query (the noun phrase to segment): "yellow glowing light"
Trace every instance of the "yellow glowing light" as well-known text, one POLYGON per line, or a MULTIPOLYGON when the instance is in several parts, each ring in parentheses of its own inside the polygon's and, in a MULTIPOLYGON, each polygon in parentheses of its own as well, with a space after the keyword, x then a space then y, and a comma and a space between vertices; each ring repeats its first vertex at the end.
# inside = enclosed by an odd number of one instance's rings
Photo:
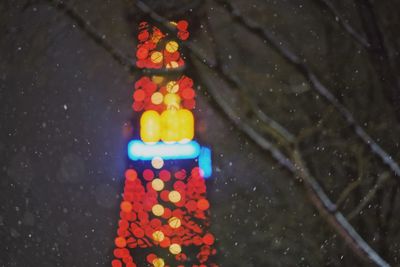
POLYGON ((153 232, 152 236, 155 241, 158 242, 162 242, 164 240, 165 236, 163 232, 161 231, 157 231, 153 232))
POLYGON ((158 43, 162 38, 163 37, 162 34, 156 33, 154 34, 153 34, 152 38, 152 42, 154 43, 158 43))
POLYGON ((162 103, 164 98, 162 93, 158 92, 156 92, 152 94, 151 98, 151 102, 156 105, 160 104, 162 103))
POLYGON ((153 168, 157 169, 161 169, 162 168, 164 164, 164 160, 160 157, 154 157, 151 161, 151 163, 153 167, 153 168))
POLYGON ((179 130, 180 134, 178 142, 179 141, 187 142, 193 139, 194 135, 194 118, 193 114, 190 110, 184 109, 180 109, 179 111, 178 109, 179 125, 180 125, 179 130))
POLYGON ((157 142, 160 140, 161 136, 161 129, 160 116, 157 112, 152 110, 148 110, 143 113, 140 120, 141 129, 140 130, 140 135, 143 142, 152 143, 157 142))
POLYGON ((179 84, 175 81, 171 81, 167 83, 166 88, 169 93, 175 93, 179 91, 179 84))
POLYGON ((175 243, 170 245, 169 250, 171 253, 175 255, 181 253, 182 250, 180 245, 175 243))
POLYGON ((167 43, 165 47, 165 48, 169 53, 173 53, 177 51, 179 49, 179 45, 178 43, 174 41, 171 41, 167 43))
POLYGON ((154 63, 161 63, 163 60, 163 54, 161 52, 155 51, 157 52, 153 52, 151 55, 151 61, 154 63))
POLYGON ((170 107, 172 107, 176 109, 179 109, 180 105, 181 99, 179 95, 174 93, 167 93, 164 98, 164 102, 167 106, 167 108, 170 107))
POLYGON ((158 258, 154 259, 152 263, 153 263, 154 267, 164 267, 165 265, 165 263, 163 259, 161 258, 158 258))
POLYGON ((153 206, 152 209, 152 213, 156 216, 162 216, 164 213, 164 207, 162 205, 158 204, 157 204, 153 206))
POLYGON ((173 203, 177 203, 178 202, 181 200, 181 194, 177 191, 174 190, 170 192, 168 196, 169 200, 173 203))
POLYGON ((171 217, 168 221, 168 223, 170 227, 175 229, 180 227, 181 225, 181 220, 179 218, 175 217, 171 217))
POLYGON ((164 81, 164 77, 162 76, 157 75, 153 75, 151 79, 153 80, 151 81, 157 84, 160 84, 164 81))
MULTIPOLYGON (((194 118, 192 112, 186 109, 181 109, 177 110, 173 109, 169 109, 164 111, 161 115, 155 111, 150 110, 143 113, 140 122, 141 126, 140 135, 143 142, 150 143, 158 142, 160 139, 165 142, 178 142, 183 143, 188 142, 194 138, 194 118)), ((162 167, 162 162, 158 160, 158 162, 153 162, 155 163, 162 167)), ((176 94, 166 94, 169 95, 176 96, 176 94)))
POLYGON ((179 67, 179 63, 175 61, 171 61, 166 65, 167 69, 172 68, 178 68, 179 67))
POLYGON ((164 183, 161 179, 157 178, 153 180, 151 184, 153 189, 156 191, 161 191, 164 187, 164 183))
POLYGON ((180 140, 180 121, 178 118, 178 111, 176 110, 165 110, 161 115, 161 140, 165 142, 176 142, 180 140))

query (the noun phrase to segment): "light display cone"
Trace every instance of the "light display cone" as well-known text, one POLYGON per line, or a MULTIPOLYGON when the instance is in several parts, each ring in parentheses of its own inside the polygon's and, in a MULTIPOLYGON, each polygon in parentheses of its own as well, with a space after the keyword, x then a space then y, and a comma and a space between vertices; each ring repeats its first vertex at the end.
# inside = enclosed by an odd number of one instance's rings
MULTIPOLYGON (((211 176, 211 152, 209 148, 203 147, 195 140, 194 124, 195 92, 192 79, 176 71, 171 75, 151 75, 143 76, 136 81, 133 96, 134 103, 132 107, 139 120, 138 138, 130 141, 128 145, 129 166, 125 172, 125 182, 114 252, 112 267, 154 266, 158 267, 185 266, 201 267, 218 265, 213 262, 213 256, 216 252, 214 246, 215 238, 209 231, 210 204, 206 195, 206 179, 211 176)), ((139 42, 136 54, 138 67, 149 70, 179 68, 183 67, 185 62, 180 52, 180 43, 189 37, 187 21, 170 22, 178 30, 175 38, 144 22, 140 24, 138 37, 139 42)))

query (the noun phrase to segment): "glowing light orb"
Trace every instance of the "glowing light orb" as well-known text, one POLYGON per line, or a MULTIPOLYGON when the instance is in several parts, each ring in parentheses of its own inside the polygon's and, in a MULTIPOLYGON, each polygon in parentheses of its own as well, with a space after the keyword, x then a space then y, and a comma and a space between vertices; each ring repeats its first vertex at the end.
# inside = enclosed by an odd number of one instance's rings
POLYGON ((161 52, 155 51, 157 52, 153 52, 150 57, 151 57, 151 61, 154 63, 161 63, 163 60, 163 54, 161 52))
POLYGON ((156 231, 154 232, 153 232, 152 236, 155 241, 160 242, 164 240, 165 236, 163 232, 161 231, 156 231))
POLYGON ((153 263, 154 267, 164 267, 165 265, 165 263, 163 259, 161 258, 158 258, 154 259, 152 263, 153 263))
POLYGON ((179 67, 179 63, 175 61, 170 61, 172 62, 167 63, 166 67, 167 69, 172 68, 178 68, 179 67))
POLYGON ((207 233, 202 239, 204 243, 204 244, 209 245, 213 245, 215 241, 215 239, 213 235, 209 233, 207 233))
POLYGON ((181 220, 179 218, 175 217, 171 217, 168 221, 169 226, 174 229, 179 228, 181 225, 181 220))
POLYGON ((125 172, 125 176, 128 181, 133 181, 137 179, 137 172, 135 170, 131 169, 127 169, 125 172))
POLYGON ((153 168, 157 169, 161 169, 164 165, 164 162, 162 158, 160 157, 154 157, 151 161, 151 163, 153 167, 153 168))
POLYGON ((152 213, 156 216, 162 216, 164 213, 164 207, 162 205, 158 204, 157 204, 153 206, 152 209, 152 213))
POLYGON ((169 53, 173 53, 176 52, 179 48, 179 47, 178 43, 174 41, 171 41, 167 43, 165 47, 165 48, 169 53))
POLYGON ((151 184, 153 189, 156 191, 161 191, 164 187, 164 182, 160 179, 156 178, 158 179, 154 179, 151 184))
MULTIPOLYGON (((179 107, 179 106, 181 99, 179 95, 175 93, 168 93, 164 98, 164 102, 166 105, 179 107)), ((175 87, 176 86, 172 87, 175 88, 175 87)))
POLYGON ((169 251, 173 254, 175 255, 181 253, 182 250, 180 245, 175 243, 176 244, 171 244, 169 248, 169 251))
POLYGON ((152 77, 152 81, 157 84, 161 84, 164 80, 164 77, 162 76, 157 75, 153 75, 152 77))
POLYGON ((126 247, 127 241, 126 243, 126 239, 122 237, 117 237, 115 240, 115 245, 120 248, 122 248, 126 247))
POLYGON ((163 95, 161 94, 163 93, 157 92, 156 92, 152 94, 151 98, 151 102, 156 105, 158 105, 162 103, 164 99, 163 95))
POLYGON ((171 191, 168 196, 170 202, 171 201, 172 203, 176 203, 180 201, 181 199, 181 194, 177 191, 173 190, 175 191, 171 191))
POLYGON ((127 212, 127 213, 132 211, 132 204, 128 201, 123 201, 120 206, 121 210, 125 212, 127 212))
POLYGON ((166 88, 167 92, 172 93, 177 93, 179 90, 179 84, 175 81, 171 81, 167 83, 166 88))
POLYGON ((197 206, 198 209, 203 211, 208 209, 210 206, 209 202, 207 201, 209 200, 204 199, 200 199, 199 201, 198 199, 197 206))

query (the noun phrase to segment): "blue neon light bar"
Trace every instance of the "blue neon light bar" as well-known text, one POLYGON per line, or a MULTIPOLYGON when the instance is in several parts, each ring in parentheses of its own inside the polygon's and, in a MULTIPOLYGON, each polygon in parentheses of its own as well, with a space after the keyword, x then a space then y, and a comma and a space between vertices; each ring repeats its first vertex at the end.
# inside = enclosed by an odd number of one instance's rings
POLYGON ((168 144, 161 142, 154 144, 147 144, 139 140, 133 140, 128 143, 128 157, 132 160, 151 160, 155 157, 160 157, 165 160, 182 159, 193 159, 199 156, 200 152, 200 145, 195 141, 191 141, 187 143, 183 144, 178 143, 168 144))
POLYGON ((211 151, 210 149, 206 147, 202 147, 201 150, 198 161, 199 163, 199 167, 203 172, 203 174, 204 178, 209 178, 212 174, 212 166, 211 151))

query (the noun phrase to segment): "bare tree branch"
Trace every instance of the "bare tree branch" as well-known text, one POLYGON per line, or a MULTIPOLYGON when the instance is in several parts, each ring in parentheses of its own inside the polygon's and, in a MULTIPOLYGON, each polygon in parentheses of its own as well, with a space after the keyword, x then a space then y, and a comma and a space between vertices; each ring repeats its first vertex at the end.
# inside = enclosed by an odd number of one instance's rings
POLYGON ((73 8, 61 1, 55 0, 46 0, 49 2, 60 11, 64 13, 73 21, 74 21, 79 28, 92 39, 95 43, 101 47, 109 54, 120 64, 125 67, 129 67, 131 71, 136 68, 135 61, 126 56, 109 42, 104 35, 99 33, 96 29, 91 26, 90 22, 86 20, 73 8))
POLYGON ((356 253, 362 258, 366 256, 373 263, 377 266, 382 266, 389 267, 390 265, 377 254, 363 239, 355 230, 345 217, 341 213, 337 211, 333 211, 329 214, 326 213, 330 211, 329 207, 334 207, 334 204, 330 202, 329 198, 323 198, 322 192, 323 192, 316 181, 311 175, 307 169, 298 151, 295 150, 294 155, 294 160, 296 163, 297 168, 297 172, 305 179, 310 180, 305 184, 309 187, 311 196, 310 197, 314 199, 318 209, 321 214, 325 214, 326 218, 329 222, 337 231, 348 243, 355 253, 356 253))
POLYGON ((380 175, 377 182, 372 189, 371 188, 367 195, 363 197, 363 198, 357 207, 352 211, 351 211, 347 217, 350 220, 354 219, 354 217, 355 217, 360 214, 360 213, 365 207, 375 196, 377 191, 382 188, 385 183, 390 177, 391 176, 387 173, 382 173, 384 174, 380 175))
POLYGON ((365 166, 364 167, 363 149, 361 148, 356 150, 356 154, 357 168, 357 179, 349 184, 348 185, 342 192, 340 196, 338 198, 336 202, 337 208, 341 208, 348 196, 357 188, 361 185, 362 180, 364 176, 364 172, 365 166))
POLYGON ((323 4, 327 9, 334 17, 336 22, 343 28, 345 32, 351 36, 356 42, 366 49, 369 49, 371 46, 367 39, 359 33, 348 23, 346 21, 330 0, 317 0, 317 2, 323 4))
POLYGON ((400 120, 400 79, 398 76, 398 71, 395 66, 395 60, 392 55, 396 53, 390 53, 390 47, 385 43, 385 39, 383 33, 380 29, 375 12, 374 8, 370 0, 355 0, 368 40, 371 45, 371 49, 368 51, 372 65, 375 70, 382 85, 382 88, 387 99, 392 105, 399 122, 400 120))
POLYGON ((358 179, 348 184, 347 186, 342 192, 338 198, 336 202, 336 204, 337 208, 341 208, 343 205, 343 204, 347 198, 353 191, 354 190, 358 187, 359 187, 361 183, 361 179, 358 179))
MULTIPOLYGON (((46 0, 49 2, 55 7, 62 12, 73 21, 74 21, 79 28, 98 45, 101 47, 109 54, 120 64, 125 67, 126 67, 132 72, 139 70, 136 66, 136 60, 132 59, 123 53, 109 42, 106 38, 104 34, 102 34, 96 29, 92 27, 90 22, 86 20, 72 7, 62 1, 56 0, 46 0)), ((139 69, 144 73, 149 73, 153 74, 166 73, 179 72, 185 69, 183 66, 178 68, 162 69, 139 69)))
MULTIPOLYGON (((224 113, 234 124, 237 128, 247 135, 254 142, 265 151, 269 152, 276 161, 294 175, 293 178, 300 178, 304 183, 308 190, 311 201, 321 214, 323 218, 327 220, 347 242, 354 252, 364 260, 367 258, 369 262, 373 263, 377 266, 388 267, 389 265, 368 245, 347 220, 342 213, 338 211, 335 204, 328 197, 316 179, 309 174, 301 157, 300 153, 296 148, 293 152, 294 163, 288 159, 270 142, 261 135, 249 124, 238 116, 220 93, 218 89, 215 89, 215 84, 209 80, 204 79, 208 90, 224 113)), ((197 61, 197 67, 201 68, 199 61, 197 61)), ((225 82, 227 81, 222 77, 225 82)))
MULTIPOLYGON (((207 89, 211 94, 214 100, 218 105, 223 112, 229 119, 239 130, 243 132, 261 148, 264 150, 268 151, 277 162, 291 172, 295 172, 295 167, 291 161, 278 149, 269 141, 266 139, 257 131, 244 119, 240 117, 224 99, 223 95, 221 95, 219 91, 214 89, 207 80, 205 80, 206 86, 207 84, 207 89)), ((197 64, 195 63, 196 67, 202 69, 197 58, 197 64)), ((225 83, 229 84, 229 80, 222 77, 225 83)), ((211 71, 214 71, 213 67, 208 69, 211 71)), ((220 78, 222 76, 218 73, 220 78)))
MULTIPOLYGON (((237 75, 231 74, 227 68, 222 63, 218 46, 215 41, 215 35, 211 26, 208 19, 206 21, 208 31, 209 30, 211 37, 211 42, 213 46, 213 51, 215 51, 215 56, 214 54, 215 62, 213 66, 212 65, 213 70, 219 73, 223 77, 224 81, 230 85, 232 89, 239 89, 241 93, 241 97, 248 103, 249 107, 258 120, 260 120, 266 127, 268 132, 272 135, 287 147, 295 143, 296 137, 291 133, 287 129, 271 118, 260 108, 258 103, 254 99, 254 97, 250 96, 248 92, 244 90, 245 87, 237 75)), ((197 57, 197 59, 201 61, 201 58, 197 57)))
POLYGON ((251 32, 264 40, 267 40, 275 50, 301 73, 306 77, 312 86, 312 88, 328 102, 335 107, 338 112, 345 120, 350 127, 353 128, 355 134, 365 145, 369 147, 371 152, 381 159, 383 163, 391 169, 400 184, 400 167, 387 152, 380 147, 367 133, 355 119, 353 115, 329 90, 319 79, 315 73, 295 54, 288 48, 282 45, 282 42, 278 39, 270 32, 267 29, 263 28, 248 18, 241 16, 239 10, 234 7, 231 2, 217 0, 215 1, 228 10, 231 14, 234 20, 241 24, 251 32))

